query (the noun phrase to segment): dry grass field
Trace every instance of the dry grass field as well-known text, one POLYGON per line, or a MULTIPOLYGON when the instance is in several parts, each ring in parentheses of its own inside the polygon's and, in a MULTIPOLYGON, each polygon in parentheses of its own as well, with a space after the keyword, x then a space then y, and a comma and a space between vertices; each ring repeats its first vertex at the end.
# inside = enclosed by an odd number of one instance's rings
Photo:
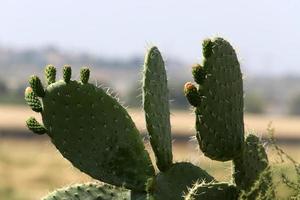
MULTIPOLYGON (((35 200, 39 199, 50 191, 54 190, 54 189, 75 183, 92 181, 92 179, 75 168, 66 160, 59 153, 48 140, 24 140, 6 139, 0 141, 0 200, 35 200)), ((219 180, 230 180, 231 174, 231 163, 227 162, 223 163, 210 160, 204 157, 197 149, 197 145, 192 142, 185 144, 174 144, 174 161, 188 161, 200 166, 212 174, 219 180)), ((290 154, 300 160, 300 152, 298 147, 284 147, 290 154)), ((151 154, 153 160, 153 154, 147 143, 147 149, 151 154)), ((288 169, 290 168, 286 166, 280 166, 288 169)))
MULTIPOLYGON (((51 191, 57 188, 74 183, 91 181, 92 179, 71 166, 69 162, 65 160, 47 139, 20 139, 0 138, 0 200, 36 200, 51 191)), ((188 161, 200 166, 212 174, 219 180, 229 180, 231 177, 231 162, 223 163, 209 160, 202 155, 197 148, 197 144, 193 141, 182 143, 174 141, 173 152, 175 161, 188 161)), ((266 128, 269 122, 272 121, 277 133, 280 137, 300 137, 300 124, 299 126, 300 118, 288 118, 276 116, 254 116, 247 115, 245 118, 246 129, 251 131, 256 130, 259 134, 266 133, 266 128)), ((0 109, 0 135, 2 130, 9 130, 24 131, 24 122, 28 116, 37 115, 27 108, 22 107, 2 106, 0 109)), ((172 126, 174 134, 180 134, 193 135, 194 116, 190 113, 181 111, 177 111, 172 114, 172 126)), ((137 110, 129 110, 139 129, 145 132, 145 127, 143 114, 137 110)), ((282 146, 286 151, 297 160, 300 161, 300 147, 296 145, 291 146, 282 146)), ((147 142, 146 144, 147 149, 153 158, 153 154, 147 142)), ((275 161, 279 159, 272 155, 271 160, 275 161)), ((289 166, 281 166, 281 168, 289 169, 289 166)))

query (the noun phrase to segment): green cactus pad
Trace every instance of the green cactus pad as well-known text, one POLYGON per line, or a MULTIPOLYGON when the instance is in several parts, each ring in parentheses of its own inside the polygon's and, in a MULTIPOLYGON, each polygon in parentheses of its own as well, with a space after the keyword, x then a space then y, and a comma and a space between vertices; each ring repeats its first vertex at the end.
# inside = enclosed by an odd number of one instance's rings
POLYGON ((221 38, 216 38, 213 40, 205 40, 203 44, 203 50, 204 58, 202 68, 200 65, 193 69, 193 73, 195 81, 200 84, 198 88, 198 92, 202 99, 197 103, 192 103, 197 106, 195 111, 196 115, 196 122, 197 138, 201 149, 206 156, 212 159, 220 161, 225 161, 230 160, 236 157, 240 154, 242 146, 244 134, 243 113, 243 89, 242 76, 239 63, 235 52, 231 45, 228 42, 221 38))
POLYGON ((29 130, 30 130, 35 133, 40 135, 45 133, 47 132, 46 128, 37 121, 34 117, 30 117, 26 122, 26 124, 29 130))
POLYGON ((60 189, 50 194, 43 198, 41 199, 44 200, 130 200, 130 191, 123 188, 120 188, 112 186, 107 184, 99 183, 88 183, 84 184, 79 184, 60 189))
POLYGON ((81 81, 83 82, 72 81, 66 82, 62 80, 49 85, 45 91, 45 95, 42 99, 43 103, 43 107, 42 116, 43 122, 52 141, 64 157, 68 159, 73 165, 94 178, 113 185, 122 186, 139 191, 143 191, 146 180, 154 175, 154 169, 148 154, 144 147, 140 134, 131 118, 125 109, 119 103, 100 88, 86 82, 88 81, 87 71, 85 68, 81 81))
POLYGON ((33 111, 37 112, 41 112, 42 110, 42 106, 40 101, 33 91, 31 87, 27 87, 25 90, 25 100, 29 106, 30 106, 33 111))
POLYGON ((172 155, 171 132, 170 120, 169 101, 169 94, 168 90, 167 79, 164 62, 162 57, 159 51, 156 47, 152 47, 149 51, 145 58, 144 70, 143 91, 143 104, 145 112, 145 116, 147 124, 147 129, 149 133, 150 137, 150 142, 153 150, 155 154, 157 166, 161 171, 165 171, 171 166, 172 162, 172 155))
POLYGON ((56 68, 52 65, 47 65, 45 69, 45 75, 47 82, 48 86, 49 85, 55 82, 56 80, 56 68))
POLYGON ((233 200, 237 200, 239 194, 237 188, 233 185, 231 185, 227 183, 213 183, 197 182, 192 186, 194 187, 190 188, 184 199, 185 200, 233 200))
POLYGON ((152 197, 156 200, 164 200, 168 199, 177 200, 182 200, 185 192, 186 194, 189 188, 197 181, 201 181, 210 182, 215 179, 205 171, 200 168, 189 163, 181 162, 183 163, 176 163, 172 165, 170 169, 165 172, 159 173, 152 181, 148 182, 148 186, 147 188, 152 197))
POLYGON ((246 139, 244 144, 243 151, 243 152, 240 158, 237 158, 233 160, 234 167, 234 171, 233 176, 236 184, 241 190, 245 190, 248 191, 259 177, 260 173, 262 173, 268 166, 268 158, 264 148, 260 142, 258 137, 252 134, 249 134, 246 139))

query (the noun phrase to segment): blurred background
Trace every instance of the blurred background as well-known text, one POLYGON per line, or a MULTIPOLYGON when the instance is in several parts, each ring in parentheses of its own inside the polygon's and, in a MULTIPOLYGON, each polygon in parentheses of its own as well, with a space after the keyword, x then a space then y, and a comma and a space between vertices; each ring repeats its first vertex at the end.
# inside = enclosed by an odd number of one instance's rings
MULTIPOLYGON (((92 72, 90 82, 108 88, 115 93, 128 109, 141 132, 146 133, 144 118, 141 107, 141 82, 144 54, 150 46, 155 45, 159 47, 165 59, 169 78, 170 101, 174 151, 175 160, 187 160, 200 165, 221 180, 230 180, 231 169, 230 162, 222 163, 212 161, 206 158, 198 151, 196 142, 189 138, 194 135, 194 116, 182 92, 184 83, 191 80, 191 66, 202 61, 201 42, 208 37, 218 36, 226 38, 235 48, 239 57, 244 77, 245 107, 245 127, 247 132, 254 132, 266 140, 268 136, 266 130, 270 122, 276 131, 275 135, 279 145, 298 161, 300 161, 300 26, 300 2, 295 0, 283 1, 267 0, 239 1, 203 1, 195 0, 183 1, 159 0, 147 1, 130 0, 124 1, 98 1, 94 0, 80 1, 62 0, 42 1, 26 0, 22 1, 12 0, 0 0, 0 7, 0 190, 0 199, 17 200, 31 200, 38 199, 53 189, 77 182, 90 181, 89 177, 81 173, 60 155, 49 141, 48 137, 34 135, 27 130, 24 124, 27 117, 37 115, 26 106, 23 97, 29 75, 35 74, 43 76, 44 65, 51 64, 57 66, 59 72, 64 64, 70 64, 73 68, 73 78, 77 80, 80 66, 89 66, 92 72)), ((145 145, 149 147, 147 140, 145 145)))

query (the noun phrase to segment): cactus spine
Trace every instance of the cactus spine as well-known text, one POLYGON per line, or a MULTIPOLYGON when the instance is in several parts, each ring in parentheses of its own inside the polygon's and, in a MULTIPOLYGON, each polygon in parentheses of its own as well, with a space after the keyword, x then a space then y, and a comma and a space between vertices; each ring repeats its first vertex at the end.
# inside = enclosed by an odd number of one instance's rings
MULTIPOLYGON (((143 87, 143 103, 150 142, 156 158, 156 164, 160 172, 156 173, 142 141, 140 134, 130 116, 118 101, 101 89, 89 83, 90 69, 85 67, 80 70, 80 81, 72 80, 72 68, 66 64, 63 68, 63 79, 56 81, 56 68, 49 64, 45 70, 47 88, 43 87, 42 83, 37 76, 32 76, 29 81, 30 87, 25 90, 25 100, 33 111, 41 113, 43 125, 33 118, 29 118, 26 123, 29 129, 35 133, 48 135, 61 154, 80 170, 101 182, 76 185, 58 190, 45 197, 44 200, 73 199, 84 200, 110 199, 161 200, 221 199, 228 200, 242 198, 246 196, 256 197, 262 194, 261 190, 271 183, 271 178, 268 182, 259 180, 268 168, 268 161, 264 149, 256 136, 249 135, 244 142, 243 109, 243 92, 242 77, 238 60, 234 50, 228 42, 220 38, 204 40, 203 49, 204 60, 202 65, 197 64, 191 69, 197 86, 190 82, 184 85, 184 93, 191 105, 195 107, 196 125, 196 134, 200 148, 208 158, 220 161, 233 160, 234 168, 233 181, 229 183, 218 182, 215 178, 199 167, 187 162, 173 162, 169 104, 167 78, 163 59, 157 47, 151 47, 145 57, 143 87)), ((269 198, 271 192, 262 193, 269 198)))

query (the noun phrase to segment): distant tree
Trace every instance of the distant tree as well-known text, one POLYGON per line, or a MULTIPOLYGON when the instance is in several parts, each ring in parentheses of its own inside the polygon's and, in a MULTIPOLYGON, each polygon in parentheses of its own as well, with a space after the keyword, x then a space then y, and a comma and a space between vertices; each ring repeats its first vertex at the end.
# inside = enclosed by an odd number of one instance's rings
POLYGON ((289 108, 289 113, 293 115, 300 115, 300 94, 298 94, 296 95, 292 98, 290 102, 291 102, 289 108))
POLYGON ((265 103, 262 96, 256 93, 248 93, 250 94, 246 94, 244 101, 245 112, 249 113, 253 113, 260 114, 265 112, 265 103))

